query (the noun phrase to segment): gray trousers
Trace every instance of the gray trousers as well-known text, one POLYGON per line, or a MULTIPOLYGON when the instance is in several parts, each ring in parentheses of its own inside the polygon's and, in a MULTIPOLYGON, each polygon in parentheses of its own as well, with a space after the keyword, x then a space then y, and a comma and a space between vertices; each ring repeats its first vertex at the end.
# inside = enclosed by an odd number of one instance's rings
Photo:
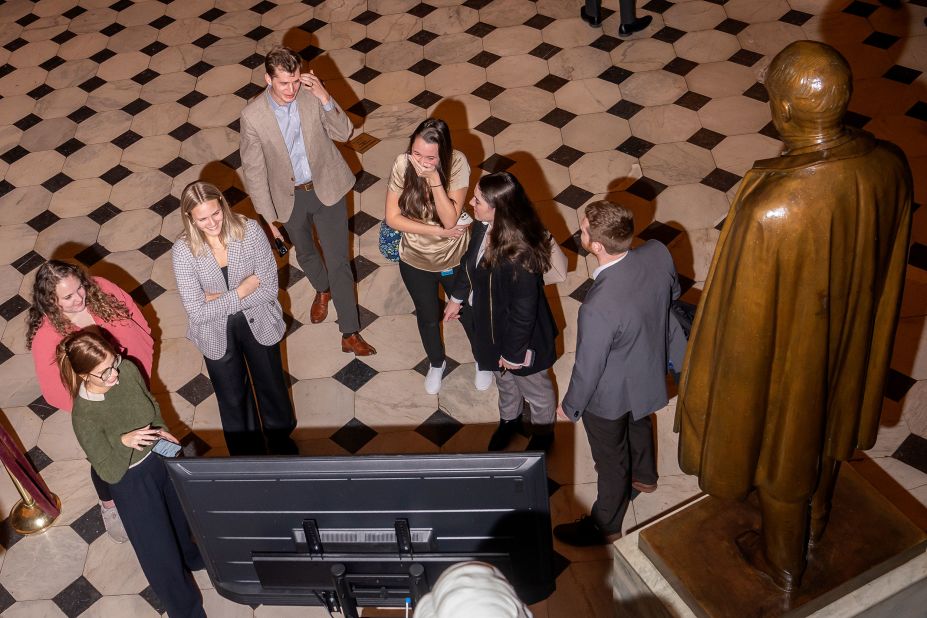
POLYGON ((526 376, 518 376, 509 371, 503 374, 498 371, 494 372, 498 391, 500 416, 504 420, 515 420, 522 412, 524 400, 528 402, 531 414, 531 423, 534 433, 539 434, 548 433, 553 430, 555 419, 557 400, 548 369, 526 376))
POLYGON ((324 206, 314 192, 296 189, 293 212, 284 226, 295 248, 296 256, 310 283, 318 291, 331 290, 333 302, 337 311, 339 328, 342 333, 349 334, 360 330, 353 275, 348 258, 348 238, 347 211, 344 197, 331 206, 324 206), (312 232, 313 224, 324 256, 319 254, 312 232))
MULTIPOLYGON (((628 24, 634 22, 636 18, 636 0, 619 0, 620 24, 628 24)), ((585 7, 586 14, 593 17, 600 16, 601 0, 586 0, 585 7)))

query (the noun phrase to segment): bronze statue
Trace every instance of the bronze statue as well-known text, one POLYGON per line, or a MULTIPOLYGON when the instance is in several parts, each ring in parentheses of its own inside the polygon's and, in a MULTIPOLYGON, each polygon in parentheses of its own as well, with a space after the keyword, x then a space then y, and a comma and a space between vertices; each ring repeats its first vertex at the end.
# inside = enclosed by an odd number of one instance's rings
POLYGON ((773 121, 787 148, 781 157, 757 162, 745 176, 721 232, 691 335, 677 404, 676 431, 680 431, 679 458, 683 471, 698 475, 702 490, 715 497, 741 499, 756 488, 762 517, 762 533, 748 531, 736 540, 746 558, 787 592, 799 586, 808 547, 823 536, 839 466, 857 450, 871 448, 875 442, 903 285, 911 222, 912 175, 901 149, 842 124, 852 89, 852 75, 846 60, 832 46, 803 40, 786 47, 770 64, 766 81, 773 121))

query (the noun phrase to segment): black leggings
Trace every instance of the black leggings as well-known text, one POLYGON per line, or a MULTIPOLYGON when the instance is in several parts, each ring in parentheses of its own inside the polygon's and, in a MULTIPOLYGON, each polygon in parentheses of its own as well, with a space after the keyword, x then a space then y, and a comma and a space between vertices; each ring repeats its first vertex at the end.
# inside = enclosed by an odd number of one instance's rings
MULTIPOLYGON (((400 260, 399 264, 401 277, 413 301, 421 340, 431 366, 440 367, 446 358, 440 330, 440 326, 443 316, 438 294, 438 284, 442 287, 449 297, 459 266, 444 272, 429 272, 411 266, 400 260)), ((461 308, 460 320, 469 340, 473 342, 473 327, 472 314, 468 305, 464 303, 461 308)))
POLYGON ((101 479, 93 468, 91 467, 90 477, 99 499, 104 502, 107 502, 113 500, 110 489, 110 485, 101 479))

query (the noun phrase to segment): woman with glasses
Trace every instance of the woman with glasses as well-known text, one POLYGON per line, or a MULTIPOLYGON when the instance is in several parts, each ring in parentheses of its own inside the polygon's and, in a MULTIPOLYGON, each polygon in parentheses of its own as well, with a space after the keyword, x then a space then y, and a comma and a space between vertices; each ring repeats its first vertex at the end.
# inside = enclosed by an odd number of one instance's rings
MULTIPOLYGON (((42 394, 48 404, 71 413, 73 397, 61 382, 55 356, 57 346, 66 335, 81 329, 96 329, 110 339, 113 345, 141 366, 146 380, 150 378, 153 359, 153 342, 149 325, 131 296, 115 284, 101 277, 91 277, 80 267, 57 260, 50 260, 38 268, 32 290, 33 303, 28 315, 27 347, 31 349, 36 373, 42 394)), ((124 542, 127 538, 107 485, 91 468, 91 478, 100 501, 102 518, 109 536, 117 542, 124 542)))
POLYGON ((181 214, 185 230, 174 244, 172 254, 174 272, 180 297, 189 319, 188 337, 201 351, 216 394, 224 436, 230 455, 297 454, 299 450, 290 437, 296 423, 283 370, 280 345, 285 329, 278 293, 277 267, 267 237, 257 222, 232 212, 219 189, 207 182, 193 182, 181 193, 181 214))
POLYGON ((72 424, 79 443, 97 474, 107 482, 122 517, 126 532, 145 575, 170 617, 204 617, 202 598, 190 572, 205 567, 197 546, 192 542, 191 532, 160 455, 151 451, 160 440, 176 444, 177 440, 168 432, 156 401, 147 388, 138 368, 131 362, 124 362, 102 335, 85 330, 68 335, 58 344, 57 355, 60 379, 73 398, 72 424))

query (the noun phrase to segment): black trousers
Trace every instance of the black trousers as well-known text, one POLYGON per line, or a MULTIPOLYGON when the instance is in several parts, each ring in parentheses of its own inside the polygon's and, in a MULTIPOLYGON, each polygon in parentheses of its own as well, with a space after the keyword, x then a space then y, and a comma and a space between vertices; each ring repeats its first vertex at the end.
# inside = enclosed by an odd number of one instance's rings
POLYGON ((120 481, 110 485, 111 490, 127 534, 148 582, 165 608, 170 618, 205 618, 201 595, 189 571, 202 569, 205 565, 197 547, 192 541, 190 529, 161 457, 151 452, 144 461, 127 471, 120 481))
POLYGON ((207 370, 215 390, 224 434, 230 455, 297 454, 298 450, 290 435, 295 428, 296 423, 284 376, 279 344, 264 346, 255 339, 242 312, 228 317, 227 334, 227 349, 225 355, 217 360, 205 359, 207 370))
MULTIPOLYGON (((459 266, 444 273, 424 271, 409 265, 401 260, 399 262, 400 275, 413 301, 421 340, 431 366, 440 367, 445 359, 445 351, 441 336, 440 326, 443 316, 442 309, 438 295, 438 286, 443 287, 446 295, 450 294, 459 266)), ((473 342, 473 319, 470 307, 466 303, 462 305, 459 319, 469 340, 473 342)))
MULTIPOLYGON (((619 0, 620 24, 628 24, 636 20, 636 0, 619 0)), ((586 15, 593 16, 600 16, 601 0, 586 0, 585 5, 586 15)))
POLYGON ((635 421, 629 413, 616 420, 605 419, 587 412, 582 417, 597 472, 597 498, 590 515, 605 535, 621 532, 622 523, 629 503, 632 479, 649 484, 656 484, 657 478, 651 416, 635 421))

